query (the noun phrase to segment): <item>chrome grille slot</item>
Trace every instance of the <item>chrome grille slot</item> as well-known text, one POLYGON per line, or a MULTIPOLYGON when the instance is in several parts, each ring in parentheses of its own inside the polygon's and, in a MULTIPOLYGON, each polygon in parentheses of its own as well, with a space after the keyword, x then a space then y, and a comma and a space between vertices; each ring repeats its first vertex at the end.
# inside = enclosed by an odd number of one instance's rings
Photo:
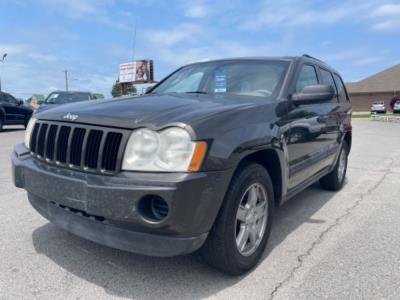
POLYGON ((45 145, 45 141, 48 125, 49 124, 42 124, 40 128, 39 133, 37 140, 37 154, 42 157, 44 156, 45 145))
POLYGON ((36 123, 32 132, 30 143, 30 148, 32 152, 36 152, 37 141, 38 131, 39 133, 40 124, 36 123))
POLYGON ((103 132, 99 130, 91 130, 88 137, 86 150, 85 157, 85 167, 92 169, 96 169, 97 167, 99 152, 100 145, 103 134, 103 132))
POLYGON ((47 139, 46 150, 46 159, 51 161, 52 160, 54 159, 54 154, 56 137, 58 126, 56 125, 51 125, 49 131, 47 139))
POLYGON ((83 147, 83 141, 85 136, 86 130, 83 128, 75 128, 72 136, 70 156, 70 164, 76 166, 80 166, 81 162, 81 155, 83 147))
POLYGON ((102 161, 102 169, 109 171, 115 171, 117 157, 122 137, 122 133, 108 132, 106 140, 104 146, 102 161))
POLYGON ((60 131, 58 138, 57 145, 57 149, 56 158, 57 162, 62 163, 66 163, 67 155, 68 141, 71 129, 70 127, 66 126, 61 126, 60 131))

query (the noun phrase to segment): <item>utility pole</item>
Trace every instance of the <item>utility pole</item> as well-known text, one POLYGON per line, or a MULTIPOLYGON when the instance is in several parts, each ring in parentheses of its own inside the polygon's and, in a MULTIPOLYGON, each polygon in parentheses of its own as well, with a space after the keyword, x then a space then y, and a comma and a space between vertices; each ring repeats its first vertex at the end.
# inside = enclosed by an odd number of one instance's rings
POLYGON ((135 21, 133 30, 133 34, 132 49, 132 62, 134 62, 135 58, 136 39, 137 29, 137 19, 135 16, 135 21))
MULTIPOLYGON (((1 62, 3 62, 6 57, 7 57, 7 53, 4 53, 0 61, 1 62)), ((2 91, 1 82, 1 75, 0 78, 0 93, 2 91)))
POLYGON ((65 88, 67 92, 68 90, 68 70, 66 70, 68 69, 64 70, 65 76, 65 88))

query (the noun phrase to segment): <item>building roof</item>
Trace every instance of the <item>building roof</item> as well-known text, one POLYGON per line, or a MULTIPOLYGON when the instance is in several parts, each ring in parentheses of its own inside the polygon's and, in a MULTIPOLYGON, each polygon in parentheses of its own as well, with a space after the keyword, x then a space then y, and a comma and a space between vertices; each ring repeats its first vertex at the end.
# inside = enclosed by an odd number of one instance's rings
POLYGON ((362 93, 385 92, 389 92, 400 91, 400 64, 397 64, 376 74, 359 81, 355 82, 346 83, 346 86, 349 93, 362 93))

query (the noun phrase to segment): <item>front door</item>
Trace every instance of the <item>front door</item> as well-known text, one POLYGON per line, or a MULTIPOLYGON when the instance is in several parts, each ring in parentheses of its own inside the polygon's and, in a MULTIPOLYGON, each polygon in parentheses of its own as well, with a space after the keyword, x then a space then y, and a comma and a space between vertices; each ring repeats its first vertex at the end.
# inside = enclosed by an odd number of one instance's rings
MULTIPOLYGON (((287 144, 289 160, 289 168, 290 172, 289 189, 293 188, 322 172, 332 165, 334 160, 338 145, 338 131, 337 112, 339 108, 337 96, 331 101, 324 101, 298 105, 290 103, 288 116, 290 127, 287 139, 287 144)), ((303 64, 299 69, 297 76, 296 83, 293 88, 293 92, 301 92, 305 86, 309 85, 324 84, 332 84, 330 83, 325 83, 317 66, 312 64, 303 64)))

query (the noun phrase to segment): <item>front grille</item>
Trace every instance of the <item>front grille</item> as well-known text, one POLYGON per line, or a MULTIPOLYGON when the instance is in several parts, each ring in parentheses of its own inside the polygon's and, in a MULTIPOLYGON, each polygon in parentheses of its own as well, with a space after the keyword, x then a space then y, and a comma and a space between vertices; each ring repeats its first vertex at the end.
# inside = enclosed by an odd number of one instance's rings
POLYGON ((57 122, 37 121, 33 129, 30 144, 31 152, 33 156, 50 164, 54 164, 68 168, 81 170, 89 172, 108 173, 114 173, 120 171, 123 152, 129 134, 128 130, 108 128, 104 128, 96 126, 89 126, 81 124, 72 124, 57 122))

